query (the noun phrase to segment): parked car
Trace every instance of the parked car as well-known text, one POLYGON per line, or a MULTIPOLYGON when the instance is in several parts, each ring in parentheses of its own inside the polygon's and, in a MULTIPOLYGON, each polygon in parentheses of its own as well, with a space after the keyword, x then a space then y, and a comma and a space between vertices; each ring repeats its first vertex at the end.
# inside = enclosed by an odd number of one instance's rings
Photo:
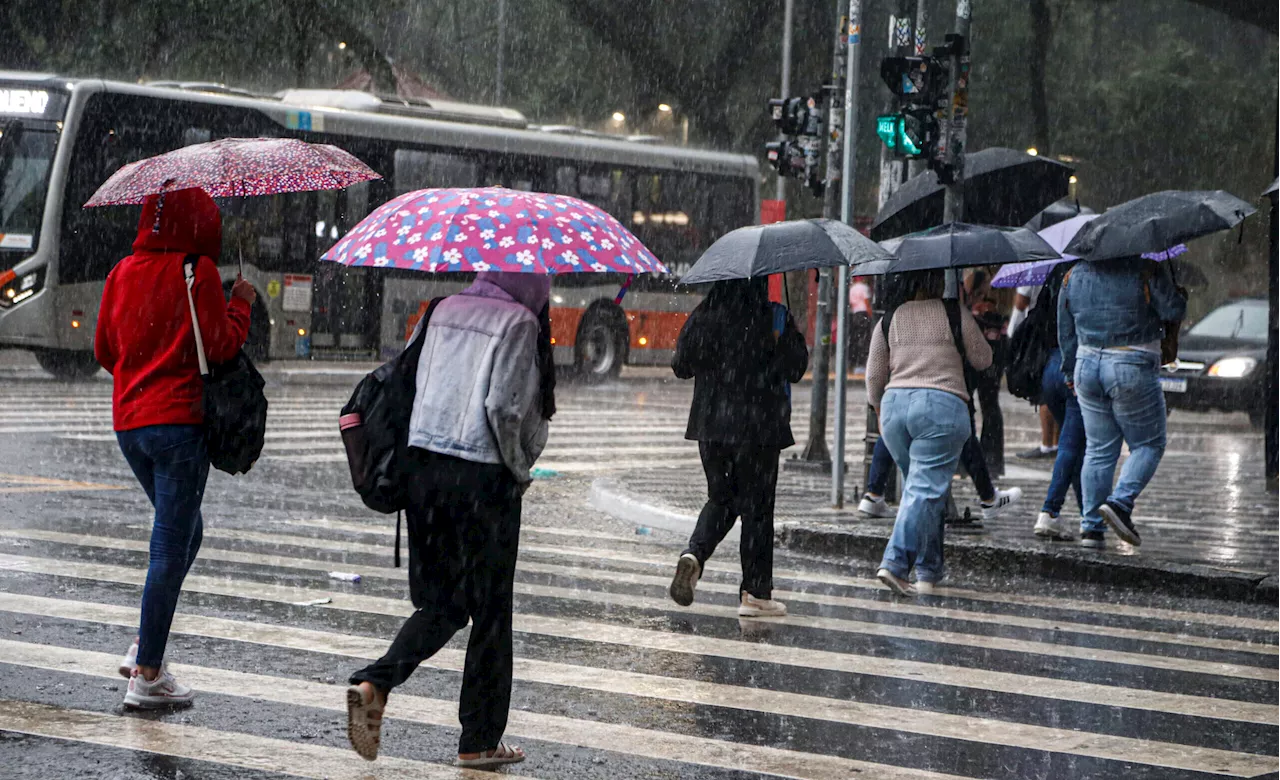
POLYGON ((1214 309, 1180 335, 1178 360, 1164 368, 1160 379, 1168 407, 1195 411, 1219 410, 1247 412, 1254 427, 1263 425, 1265 402, 1265 360, 1268 320, 1268 303, 1265 299, 1245 298, 1227 302, 1214 309))

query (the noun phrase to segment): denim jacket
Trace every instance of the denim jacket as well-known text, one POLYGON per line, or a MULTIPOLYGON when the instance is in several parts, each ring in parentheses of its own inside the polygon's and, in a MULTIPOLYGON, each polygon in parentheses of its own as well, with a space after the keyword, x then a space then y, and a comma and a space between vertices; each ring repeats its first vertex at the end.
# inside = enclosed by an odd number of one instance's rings
POLYGON ((410 422, 409 445, 479 463, 505 464, 520 483, 530 482, 530 469, 548 441, 548 423, 541 415, 539 372, 536 362, 538 325, 535 315, 495 284, 480 279, 465 290, 440 302, 430 319, 417 371, 415 400, 410 422))
POLYGON ((1187 299, 1176 288, 1168 263, 1157 263, 1137 257, 1096 262, 1077 262, 1058 297, 1058 334, 1062 357, 1062 370, 1069 382, 1073 374, 1078 347, 1108 348, 1133 346, 1159 341, 1164 333, 1163 322, 1184 319, 1187 299), (1150 275, 1144 283, 1144 271, 1150 275))

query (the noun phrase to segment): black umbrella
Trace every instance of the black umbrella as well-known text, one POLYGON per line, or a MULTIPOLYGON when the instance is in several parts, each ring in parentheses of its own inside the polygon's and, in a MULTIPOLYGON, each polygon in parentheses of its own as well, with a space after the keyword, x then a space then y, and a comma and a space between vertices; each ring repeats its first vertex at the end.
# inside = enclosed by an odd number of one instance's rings
POLYGON ((1061 256, 1048 243, 1034 232, 1025 228, 1014 228, 956 223, 950 223, 882 243, 887 248, 892 248, 893 257, 888 260, 878 260, 854 265, 852 273, 859 275, 878 275, 916 271, 959 268, 1056 259, 1061 256))
MULTIPOLYGON (((1058 161, 1006 148, 995 147, 965 155, 964 218, 966 222, 1010 226, 1022 226, 1044 208, 1067 195, 1072 168, 1058 161)), ((870 231, 872 239, 881 240, 943 224, 944 188, 933 171, 926 171, 908 180, 882 207, 870 231)))
POLYGON ((1096 213, 1091 209, 1081 206, 1077 200, 1062 199, 1051 204, 1033 217, 1023 226, 1038 233, 1051 226, 1080 215, 1090 215, 1096 213))
POLYGON ((781 222, 740 228, 723 236, 704 252, 689 272, 680 280, 680 284, 695 284, 731 279, 753 278, 795 270, 846 265, 859 262, 888 259, 889 253, 853 228, 837 220, 811 219, 781 222))
POLYGON ((1111 208, 1082 228, 1064 249, 1064 253, 1076 255, 1087 261, 1097 261, 1160 252, 1191 239, 1231 228, 1256 211, 1252 205, 1224 191, 1181 191, 1171 190, 1144 195, 1111 208))

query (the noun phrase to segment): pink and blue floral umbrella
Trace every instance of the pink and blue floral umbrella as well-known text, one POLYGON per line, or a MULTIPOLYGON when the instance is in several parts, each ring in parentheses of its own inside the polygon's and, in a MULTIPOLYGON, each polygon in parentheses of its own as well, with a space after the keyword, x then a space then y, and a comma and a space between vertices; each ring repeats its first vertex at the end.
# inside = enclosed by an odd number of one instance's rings
POLYGON ((385 267, 433 272, 494 271, 557 274, 582 272, 667 273, 666 267, 621 223, 594 205, 566 196, 492 188, 428 189, 406 193, 380 206, 341 238, 321 259, 358 267, 385 267))

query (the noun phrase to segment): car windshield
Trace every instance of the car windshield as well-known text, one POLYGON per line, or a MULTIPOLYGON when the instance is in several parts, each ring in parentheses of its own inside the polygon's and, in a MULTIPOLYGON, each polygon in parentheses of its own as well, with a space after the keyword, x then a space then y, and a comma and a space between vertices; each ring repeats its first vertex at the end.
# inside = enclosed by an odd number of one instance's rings
POLYGON ((57 132, 31 127, 20 121, 14 120, 9 122, 0 121, 0 251, 30 251, 35 247, 43 214, 50 170, 58 138, 57 132))
POLYGON ((1266 301, 1242 301, 1224 305, 1212 311, 1189 330, 1190 335, 1263 342, 1267 341, 1268 307, 1266 301))

